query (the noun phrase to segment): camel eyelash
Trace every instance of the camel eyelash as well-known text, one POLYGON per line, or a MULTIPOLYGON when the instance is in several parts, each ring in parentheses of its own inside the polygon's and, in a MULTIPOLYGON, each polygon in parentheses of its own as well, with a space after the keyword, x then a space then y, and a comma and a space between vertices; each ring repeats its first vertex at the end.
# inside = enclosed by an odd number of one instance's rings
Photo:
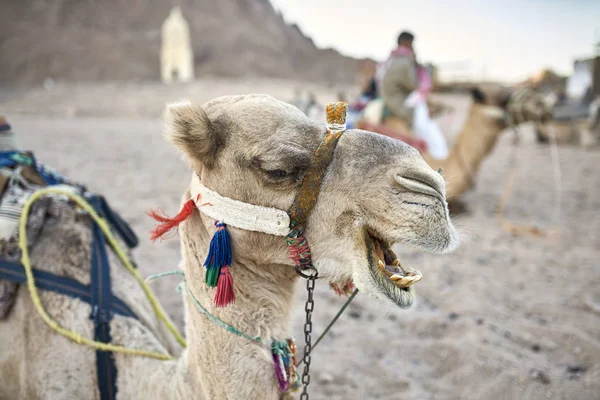
POLYGON ((294 168, 290 170, 280 168, 270 169, 265 168, 262 161, 256 157, 252 162, 252 166, 268 177, 271 181, 281 181, 289 179, 297 179, 299 174, 300 170, 299 168, 294 168))
POLYGON ((282 179, 290 177, 293 174, 285 170, 280 169, 277 169, 273 170, 265 170, 265 171, 270 178, 278 179, 282 179))

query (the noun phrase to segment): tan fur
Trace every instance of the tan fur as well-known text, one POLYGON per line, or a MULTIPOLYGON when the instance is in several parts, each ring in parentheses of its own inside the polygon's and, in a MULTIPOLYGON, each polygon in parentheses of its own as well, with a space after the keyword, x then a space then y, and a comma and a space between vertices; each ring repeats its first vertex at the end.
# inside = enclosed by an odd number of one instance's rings
MULTIPOLYGON (((415 150, 403 143, 369 132, 349 130, 342 136, 324 180, 318 201, 307 223, 306 235, 310 243, 315 266, 324 280, 343 283, 352 278, 361 291, 390 304, 405 307, 413 303, 411 294, 373 277, 363 239, 364 229, 368 228, 387 241, 407 243, 426 250, 440 252, 451 250, 457 245, 456 234, 448 215, 444 179, 430 168, 415 150)), ((293 201, 297 186, 325 132, 325 127, 311 121, 295 108, 268 96, 251 95, 219 98, 200 108, 189 103, 172 106, 167 110, 167 136, 184 154, 205 185, 225 196, 258 205, 288 209, 293 201), (289 175, 284 178, 272 177, 269 170, 285 170, 289 175)), ((184 296, 188 347, 176 361, 159 361, 117 354, 119 399, 279 399, 271 357, 267 347, 236 336, 213 324, 184 296)), ((203 263, 214 231, 213 221, 196 211, 180 227, 183 263, 187 284, 201 304, 218 317, 250 335, 260 335, 265 342, 288 337, 294 287, 297 280, 284 238, 229 227, 234 257, 232 268, 237 301, 223 310, 213 307, 214 290, 205 287, 203 263)), ((71 342, 49 330, 36 313, 26 290, 21 288, 16 306, 8 321, 0 324, 0 398, 51 399, 97 398, 94 351, 71 342)), ((32 248, 32 262, 39 267, 87 281, 89 273, 89 221, 62 203, 53 200, 49 207, 60 211, 53 219, 48 218, 32 248)), ((116 293, 142 317, 142 323, 117 316, 111 324, 115 343, 149 350, 178 352, 153 315, 140 290, 112 256, 112 278, 116 293)), ((93 334, 89 306, 57 294, 43 293, 44 304, 58 322, 89 337, 93 334)))

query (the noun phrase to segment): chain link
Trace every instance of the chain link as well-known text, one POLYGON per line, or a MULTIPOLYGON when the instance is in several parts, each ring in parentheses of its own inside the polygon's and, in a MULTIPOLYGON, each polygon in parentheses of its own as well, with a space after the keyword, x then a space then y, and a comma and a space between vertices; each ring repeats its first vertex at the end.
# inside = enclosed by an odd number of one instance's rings
POLYGON ((301 381, 303 385, 303 389, 300 398, 302 400, 309 400, 308 390, 308 386, 310 382, 310 373, 309 373, 311 361, 311 352, 312 346, 311 342, 312 326, 312 313, 314 308, 313 293, 315 286, 315 282, 318 277, 318 274, 315 269, 315 273, 307 278, 306 282, 307 294, 307 299, 305 305, 306 318, 304 328, 305 342, 303 360, 304 364, 304 368, 301 381))

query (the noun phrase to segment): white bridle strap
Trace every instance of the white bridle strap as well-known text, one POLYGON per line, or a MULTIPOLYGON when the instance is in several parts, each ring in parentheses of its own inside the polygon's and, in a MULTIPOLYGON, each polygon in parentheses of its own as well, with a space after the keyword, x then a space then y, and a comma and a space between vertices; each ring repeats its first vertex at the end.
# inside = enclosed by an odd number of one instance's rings
POLYGON ((278 236, 287 236, 290 231, 290 219, 287 212, 279 209, 254 205, 246 203, 222 196, 216 192, 208 188, 201 183, 198 176, 194 174, 192 180, 190 190, 192 198, 195 202, 198 209, 205 215, 211 218, 222 222, 233 227, 251 231, 261 232, 278 236))

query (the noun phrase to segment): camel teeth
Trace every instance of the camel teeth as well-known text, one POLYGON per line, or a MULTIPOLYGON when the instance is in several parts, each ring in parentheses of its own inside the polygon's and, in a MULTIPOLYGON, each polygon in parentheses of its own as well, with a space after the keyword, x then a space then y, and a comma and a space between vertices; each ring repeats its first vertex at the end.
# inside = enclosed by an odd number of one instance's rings
POLYGON ((385 269, 385 265, 383 261, 382 260, 378 260, 378 266, 381 268, 385 269))
POLYGON ((414 283, 411 277, 403 277, 403 278, 397 281, 396 280, 396 285, 402 287, 408 287, 412 285, 414 283))
POLYGON ((398 266, 400 265, 400 261, 399 259, 395 259, 392 263, 393 266, 398 266))
POLYGON ((396 286, 404 288, 408 287, 418 282, 422 279, 422 276, 419 272, 419 274, 404 276, 396 274, 389 278, 396 284, 396 286))

